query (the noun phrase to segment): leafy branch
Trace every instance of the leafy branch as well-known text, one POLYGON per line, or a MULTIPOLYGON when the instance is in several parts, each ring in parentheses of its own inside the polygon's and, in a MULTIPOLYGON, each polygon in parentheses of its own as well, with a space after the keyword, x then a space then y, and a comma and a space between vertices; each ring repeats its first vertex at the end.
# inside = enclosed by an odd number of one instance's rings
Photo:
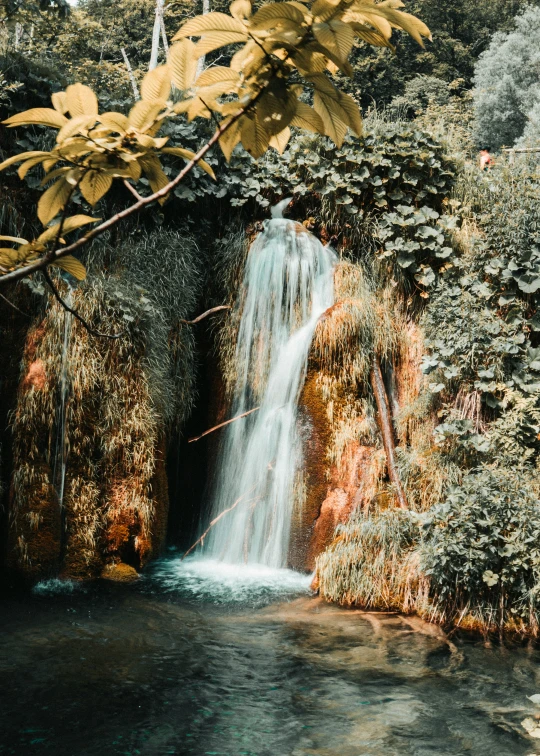
POLYGON ((197 166, 215 179, 213 169, 203 158, 217 142, 228 162, 238 143, 257 160, 271 147, 282 154, 291 136, 291 126, 326 135, 340 148, 348 130, 359 136, 363 127, 357 103, 331 80, 338 70, 350 77, 353 71, 348 60, 356 38, 379 47, 391 47, 392 29, 401 29, 420 42, 431 33, 420 20, 400 10, 402 0, 313 0, 308 4, 281 1, 264 4, 253 16, 250 0, 233 0, 229 14, 209 13, 186 20, 174 38, 167 63, 148 72, 141 85, 141 97, 127 115, 117 112, 100 113, 96 96, 90 88, 78 83, 52 95, 52 108, 36 108, 15 115, 3 122, 9 127, 42 125, 59 130, 53 150, 25 152, 11 157, 0 164, 0 171, 19 162, 19 178, 38 165, 45 171, 42 186, 50 184, 39 199, 37 214, 45 229, 33 242, 15 237, 0 237, 19 246, 0 248, 0 283, 14 282, 54 264, 82 280, 86 274, 83 264, 73 254, 110 228, 153 202, 164 203, 174 188, 197 166), (169 137, 157 135, 167 122, 184 114, 189 121, 199 117, 213 120, 217 131, 197 153, 179 146, 168 146, 169 137), (123 181, 137 201, 104 221, 88 216, 67 216, 67 209, 76 191, 93 207, 109 192, 114 180, 123 181), (197 62, 212 50, 240 44, 228 67, 215 65, 197 75, 197 62), (165 155, 183 158, 188 164, 170 181, 160 162, 165 155), (100 223, 68 246, 62 236, 92 222, 100 223), (132 185, 145 178, 153 192, 145 197, 132 185), (305 103, 305 84, 313 94, 313 107, 305 103))

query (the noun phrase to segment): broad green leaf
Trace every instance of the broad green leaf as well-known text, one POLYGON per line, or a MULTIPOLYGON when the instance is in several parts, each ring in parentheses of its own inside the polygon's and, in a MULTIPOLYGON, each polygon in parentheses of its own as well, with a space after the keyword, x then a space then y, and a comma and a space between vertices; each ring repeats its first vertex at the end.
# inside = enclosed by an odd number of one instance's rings
MULTIPOLYGON (((195 157, 195 153, 189 150, 183 148, 175 147, 171 147, 167 148, 163 148, 161 152, 178 156, 183 158, 188 161, 190 161, 195 157)), ((205 161, 201 159, 195 164, 203 170, 215 180, 216 178, 213 170, 209 164, 205 161)))
POLYGON ((56 110, 48 108, 34 108, 27 111, 14 115, 2 122, 10 127, 29 125, 43 125, 61 129, 67 121, 67 118, 56 110))
POLYGON ((86 277, 86 267, 78 259, 71 255, 67 255, 54 261, 51 264, 62 269, 67 272, 75 278, 80 281, 84 280, 86 277))
POLYGON ((79 186, 81 192, 92 207, 107 193, 111 186, 113 180, 112 176, 103 173, 95 170, 89 170, 84 176, 79 186))
POLYGON ((48 224, 64 207, 70 196, 72 191, 72 186, 67 182, 65 178, 61 178, 46 190, 40 198, 37 211, 39 219, 44 225, 48 224))
POLYGON ((195 45, 190 39, 182 39, 171 46, 169 53, 169 63, 172 75, 172 80, 174 84, 179 90, 184 91, 190 89, 193 83, 197 68, 197 59, 195 55, 195 45))
POLYGON ((217 32, 234 32, 243 35, 243 40, 247 39, 247 31, 245 25, 240 21, 226 14, 217 12, 213 12, 197 16, 189 20, 182 26, 173 39, 173 41, 183 38, 193 36, 201 36, 217 32))
POLYGON ((98 103, 96 95, 91 88, 80 83, 76 83, 67 87, 66 92, 66 101, 67 107, 72 117, 87 115, 98 115, 98 103))
MULTIPOLYGON (((171 89, 171 72, 168 65, 163 65, 155 68, 147 73, 144 78, 141 85, 141 96, 143 100, 166 100, 169 98, 171 89)), ((170 60, 173 60, 173 51, 176 46, 175 44, 170 50, 170 60)))

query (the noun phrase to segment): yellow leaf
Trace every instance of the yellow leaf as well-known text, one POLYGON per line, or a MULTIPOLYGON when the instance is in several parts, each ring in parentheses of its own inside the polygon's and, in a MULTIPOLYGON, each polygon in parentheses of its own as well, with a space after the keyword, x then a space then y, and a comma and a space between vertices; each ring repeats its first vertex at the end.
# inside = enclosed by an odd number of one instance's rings
POLYGON ((20 179, 22 180, 26 175, 30 169, 42 163, 46 160, 46 157, 40 156, 42 157, 38 157, 32 158, 24 162, 19 168, 17 172, 20 179))
POLYGON ((315 89, 314 109, 321 115, 326 128, 327 124, 322 111, 326 112, 328 117, 333 118, 332 113, 339 120, 349 126, 354 133, 360 136, 362 132, 362 122, 360 112, 358 106, 350 96, 342 92, 335 87, 324 74, 315 74, 307 77, 313 84, 315 89))
POLYGON ((244 76, 249 76, 251 71, 257 69, 264 60, 266 56, 264 49, 263 49, 251 39, 239 50, 232 57, 230 65, 231 69, 238 72, 242 72, 244 76))
MULTIPOLYGON (((144 78, 141 85, 141 96, 143 100, 166 100, 169 98, 171 89, 171 73, 168 65, 163 65, 155 68, 147 73, 144 78)), ((170 56, 172 57, 175 44, 170 51, 170 56)))
POLYGON ((194 97, 196 98, 192 99, 189 107, 187 111, 187 118, 190 123, 195 117, 211 118, 211 112, 207 106, 211 104, 206 100, 204 102, 198 97, 194 97))
POLYGON ((3 241, 7 241, 19 244, 26 244, 30 243, 27 240, 17 237, 2 235, 0 235, 0 240, 3 241))
POLYGON ((39 219, 44 225, 48 224, 64 207, 70 196, 72 191, 72 186, 63 178, 61 178, 46 190, 40 198, 38 205, 37 211, 39 219))
POLYGON ((42 151, 29 151, 11 157, 4 161, 0 165, 0 171, 18 162, 22 162, 22 161, 40 156, 44 157, 44 158, 48 157, 51 153, 42 151))
MULTIPOLYGON (((162 151, 164 153, 175 155, 183 158, 188 161, 191 161, 195 155, 195 153, 189 150, 177 147, 172 147, 168 148, 164 148, 162 151)), ((195 164, 203 170, 215 180, 216 178, 213 170, 209 164, 201 159, 195 164)))
MULTIPOLYGON (((162 169, 161 164, 158 158, 155 154, 149 153, 139 158, 139 162, 153 192, 156 192, 165 187, 170 181, 162 169)), ((160 203, 164 202, 165 198, 160 199, 160 203)))
POLYGON ((247 120, 244 116, 233 123, 219 138, 219 145, 228 163, 234 149, 241 139, 241 133, 242 121, 247 120))
POLYGON ((2 122, 10 127, 26 125, 41 125, 50 126, 56 128, 61 128, 67 122, 67 118, 56 110, 48 108, 34 108, 27 111, 14 115, 2 122))
POLYGON ((252 31, 262 30, 272 28, 284 21, 292 21, 296 26, 300 26, 304 21, 304 14, 296 7, 290 3, 286 2, 275 2, 263 5, 250 21, 249 26, 252 31))
POLYGON ((186 113, 194 99, 191 98, 190 99, 184 100, 174 105, 173 109, 176 114, 181 114, 186 113))
POLYGON ((326 21, 336 13, 341 3, 341 0, 315 0, 311 10, 313 15, 317 21, 326 21))
POLYGON ((59 158, 58 157, 55 157, 51 158, 46 158, 43 162, 43 169, 45 173, 49 172, 52 167, 58 162, 59 158))
POLYGON ((65 257, 59 258, 53 262, 51 264, 62 269, 67 272, 75 278, 80 281, 84 280, 86 277, 86 268, 78 259, 71 255, 66 255, 65 257))
POLYGON ((56 140, 58 144, 60 144, 70 137, 80 133, 85 134, 96 122, 96 115, 80 115, 72 118, 59 130, 56 140))
POLYGON ((283 154, 284 151, 290 139, 291 135, 291 130, 287 126, 283 131, 276 135, 272 136, 269 142, 269 146, 270 146, 277 150, 279 154, 283 154))
POLYGON ((226 83, 230 82, 232 86, 236 86, 240 80, 240 76, 238 72, 231 69, 232 68, 221 66, 214 66, 207 69, 199 75, 195 83, 196 87, 204 87, 223 82, 226 83))
POLYGON ((249 0, 234 0, 230 6, 230 12, 233 17, 241 21, 250 17, 252 12, 251 3, 249 0))
POLYGON ((332 20, 328 23, 322 22, 314 24, 312 28, 314 36, 321 45, 341 60, 346 61, 351 51, 354 41, 354 34, 349 25, 338 20, 332 20))
POLYGON ((60 91, 52 94, 51 98, 53 106, 55 110, 62 114, 66 113, 68 109, 67 104, 67 100, 65 91, 60 91))
MULTIPOLYGON (((66 234, 81 227, 101 220, 101 218, 96 218, 83 214, 79 214, 65 219, 62 228, 62 235, 66 234)), ((58 223, 48 228, 38 237, 37 241, 41 243, 46 243, 56 238, 57 235, 60 228, 60 223, 58 223)))
POLYGON ((270 136, 262 125, 257 117, 255 117, 242 119, 241 136, 242 144, 244 148, 253 158, 257 159, 265 153, 268 147, 270 136))
POLYGON ((395 47, 383 35, 366 25, 354 22, 349 22, 348 24, 356 35, 372 46, 387 47, 394 51, 395 51, 395 47))
POLYGON ((121 135, 125 133, 128 127, 128 120, 126 116, 117 112, 107 112, 99 116, 99 121, 107 128, 121 135))
POLYGON ((90 205, 93 206, 107 193, 111 186, 113 181, 112 177, 96 170, 89 170, 84 176, 79 186, 81 192, 90 205))
POLYGON ((195 54, 197 58, 207 54, 209 52, 224 46, 231 44, 243 42, 246 40, 246 35, 238 32, 213 32, 204 35, 201 39, 195 46, 195 54))
POLYGON ((19 251, 11 248, 0 248, 0 265, 6 267, 11 267, 15 265, 20 261, 21 257, 19 251))
POLYGON ((72 117, 87 115, 98 115, 98 103, 96 95, 90 87, 77 83, 67 87, 66 92, 66 101, 67 107, 72 117))
POLYGON ((247 32, 245 26, 241 21, 223 13, 214 12, 197 16, 187 21, 180 29, 173 39, 173 41, 183 38, 193 36, 201 36, 216 32, 235 32, 243 35, 243 39, 247 39, 247 32))
POLYGON ((195 44, 190 40, 186 39, 182 39, 171 46, 169 53, 169 63, 172 75, 172 79, 174 84, 179 90, 184 91, 190 89, 193 83, 197 68, 197 59, 195 55, 195 44))
POLYGON ((262 126, 269 135, 274 135, 280 133, 291 121, 296 111, 298 100, 294 93, 289 91, 284 87, 280 87, 266 93, 258 102, 256 106, 257 118, 262 126))
POLYGON ((165 105, 165 101, 146 101, 142 100, 137 102, 131 110, 128 117, 129 125, 130 126, 140 131, 145 131, 149 129, 157 118, 165 105))
POLYGON ((307 130, 322 134, 324 133, 324 125, 322 119, 314 109, 305 103, 299 101, 297 107, 295 115, 291 121, 291 125, 307 130))
POLYGON ((41 186, 43 186, 47 183, 70 171, 71 170, 69 166, 65 166, 48 173, 47 173, 41 182, 41 186))

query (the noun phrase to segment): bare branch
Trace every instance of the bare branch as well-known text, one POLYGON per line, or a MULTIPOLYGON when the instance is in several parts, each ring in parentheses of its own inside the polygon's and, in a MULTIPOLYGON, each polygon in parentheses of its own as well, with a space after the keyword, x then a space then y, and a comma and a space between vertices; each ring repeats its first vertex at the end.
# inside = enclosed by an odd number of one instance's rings
POLYGON ((191 321, 182 319, 178 322, 185 324, 193 325, 198 323, 207 317, 217 312, 226 310, 230 309, 230 306, 217 306, 208 310, 191 321))
POLYGON ((125 184, 124 185, 130 192, 138 201, 142 199, 142 197, 132 184, 131 186, 131 184, 125 178, 123 182, 125 184))
POLYGON ((191 443, 197 441, 216 430, 221 428, 235 421, 243 418, 259 410, 261 407, 256 407, 231 419, 226 421, 211 428, 206 431, 199 436, 188 439, 188 443, 191 443))
POLYGON ((127 332, 125 330, 116 334, 108 335, 110 334, 104 334, 94 330, 82 317, 78 312, 73 309, 63 300, 54 283, 47 269, 43 269, 42 272, 53 294, 57 300, 65 310, 73 315, 84 327, 89 333, 95 337, 114 339, 118 339, 127 332))
POLYGON ((11 307, 18 312, 26 317, 31 318, 30 314, 26 313, 20 309, 6 297, 4 295, 0 293, 0 298, 1 298, 11 307))
POLYGON ((19 280, 36 271, 44 269, 59 258, 77 251, 121 221, 149 205, 167 196, 193 169, 225 132, 252 107, 262 94, 265 89, 261 89, 253 99, 222 124, 212 137, 174 179, 161 189, 146 197, 141 198, 134 204, 116 214, 94 228, 71 244, 61 249, 52 250, 37 260, 27 265, 0 276, 0 284, 19 280))
POLYGON ((204 540, 211 529, 224 515, 234 510, 237 505, 248 495, 254 490, 255 486, 253 486, 249 491, 238 498, 232 506, 227 509, 223 510, 218 516, 211 521, 207 529, 197 541, 186 551, 182 557, 182 560, 186 558, 199 544, 203 544, 204 540))

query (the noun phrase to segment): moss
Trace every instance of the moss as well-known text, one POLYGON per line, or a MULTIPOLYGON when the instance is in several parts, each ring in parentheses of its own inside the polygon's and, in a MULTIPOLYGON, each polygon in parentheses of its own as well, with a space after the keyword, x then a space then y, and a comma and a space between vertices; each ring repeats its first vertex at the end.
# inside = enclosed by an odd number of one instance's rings
POLYGON ((104 579, 116 582, 133 582, 139 579, 139 573, 131 566, 121 562, 107 564, 103 569, 100 576, 104 579))

